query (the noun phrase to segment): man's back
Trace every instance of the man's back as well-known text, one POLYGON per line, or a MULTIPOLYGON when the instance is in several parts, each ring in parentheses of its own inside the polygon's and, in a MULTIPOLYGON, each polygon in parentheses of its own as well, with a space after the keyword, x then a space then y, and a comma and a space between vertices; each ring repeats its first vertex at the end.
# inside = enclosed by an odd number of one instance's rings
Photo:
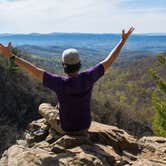
POLYGON ((90 107, 90 102, 92 89, 94 84, 104 73, 104 67, 101 65, 103 64, 99 64, 73 77, 67 76, 68 77, 53 75, 49 73, 45 72, 43 82, 44 85, 51 89, 55 91, 57 95, 59 103, 60 118, 61 124, 62 129, 66 131, 75 131, 85 129, 89 127, 91 122, 90 107))

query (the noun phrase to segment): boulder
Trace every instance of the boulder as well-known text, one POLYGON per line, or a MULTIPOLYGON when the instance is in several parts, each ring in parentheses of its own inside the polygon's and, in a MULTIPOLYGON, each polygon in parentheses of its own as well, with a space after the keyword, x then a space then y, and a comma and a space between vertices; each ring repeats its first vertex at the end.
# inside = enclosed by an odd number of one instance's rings
POLYGON ((145 148, 151 150, 149 151, 157 152, 166 153, 166 138, 161 137, 157 137, 153 136, 155 137, 142 137, 139 141, 139 143, 143 145, 143 147, 147 147, 145 148))

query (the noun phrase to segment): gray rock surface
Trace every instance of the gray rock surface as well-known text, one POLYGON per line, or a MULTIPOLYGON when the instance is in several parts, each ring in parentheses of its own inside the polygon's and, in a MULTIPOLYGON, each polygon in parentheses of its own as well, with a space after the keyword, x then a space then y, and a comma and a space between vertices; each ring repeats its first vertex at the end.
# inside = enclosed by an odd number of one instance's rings
POLYGON ((16 145, 11 146, 9 149, 4 152, 2 157, 0 161, 0 166, 70 166, 68 165, 77 166, 131 166, 129 165, 138 166, 166 166, 166 138, 158 137, 144 137, 138 140, 124 131, 114 126, 105 125, 97 122, 92 122, 91 127, 87 135, 81 136, 59 135, 54 130, 50 129, 45 120, 44 119, 40 119, 32 122, 29 126, 28 129, 25 133, 26 140, 18 140, 16 145))

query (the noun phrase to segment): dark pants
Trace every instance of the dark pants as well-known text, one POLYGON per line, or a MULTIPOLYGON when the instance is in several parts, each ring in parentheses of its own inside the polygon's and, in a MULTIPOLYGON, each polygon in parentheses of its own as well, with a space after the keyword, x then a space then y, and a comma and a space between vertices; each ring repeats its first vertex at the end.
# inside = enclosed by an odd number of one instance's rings
POLYGON ((61 127, 61 125, 59 115, 59 110, 51 105, 52 104, 46 103, 42 103, 39 107, 39 112, 41 116, 45 118, 48 123, 49 123, 51 127, 57 131, 59 133, 65 135, 63 134, 76 135, 83 135, 87 133, 88 131, 88 129, 81 130, 79 131, 65 132, 61 127))

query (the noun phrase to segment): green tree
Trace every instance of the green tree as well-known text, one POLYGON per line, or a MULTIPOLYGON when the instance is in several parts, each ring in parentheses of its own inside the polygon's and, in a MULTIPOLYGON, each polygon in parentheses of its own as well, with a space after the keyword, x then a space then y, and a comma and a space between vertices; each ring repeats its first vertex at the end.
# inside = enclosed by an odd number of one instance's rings
MULTIPOLYGON (((19 67, 11 61, 9 63, 8 70, 11 74, 12 73, 20 69, 19 68, 19 67)), ((21 54, 20 50, 16 49, 18 48, 13 48, 12 46, 12 54, 18 56, 20 56, 20 52, 21 54)))
MULTIPOLYGON (((153 131, 155 135, 160 136, 166 137, 166 81, 162 78, 159 75, 154 69, 150 69, 150 71, 154 80, 155 80, 157 87, 157 89, 153 92, 152 97, 152 101, 155 107, 156 111, 154 116, 153 125, 153 131)), ((160 65, 164 65, 166 68, 166 58, 164 56, 160 55, 158 57, 158 62, 160 65)))

